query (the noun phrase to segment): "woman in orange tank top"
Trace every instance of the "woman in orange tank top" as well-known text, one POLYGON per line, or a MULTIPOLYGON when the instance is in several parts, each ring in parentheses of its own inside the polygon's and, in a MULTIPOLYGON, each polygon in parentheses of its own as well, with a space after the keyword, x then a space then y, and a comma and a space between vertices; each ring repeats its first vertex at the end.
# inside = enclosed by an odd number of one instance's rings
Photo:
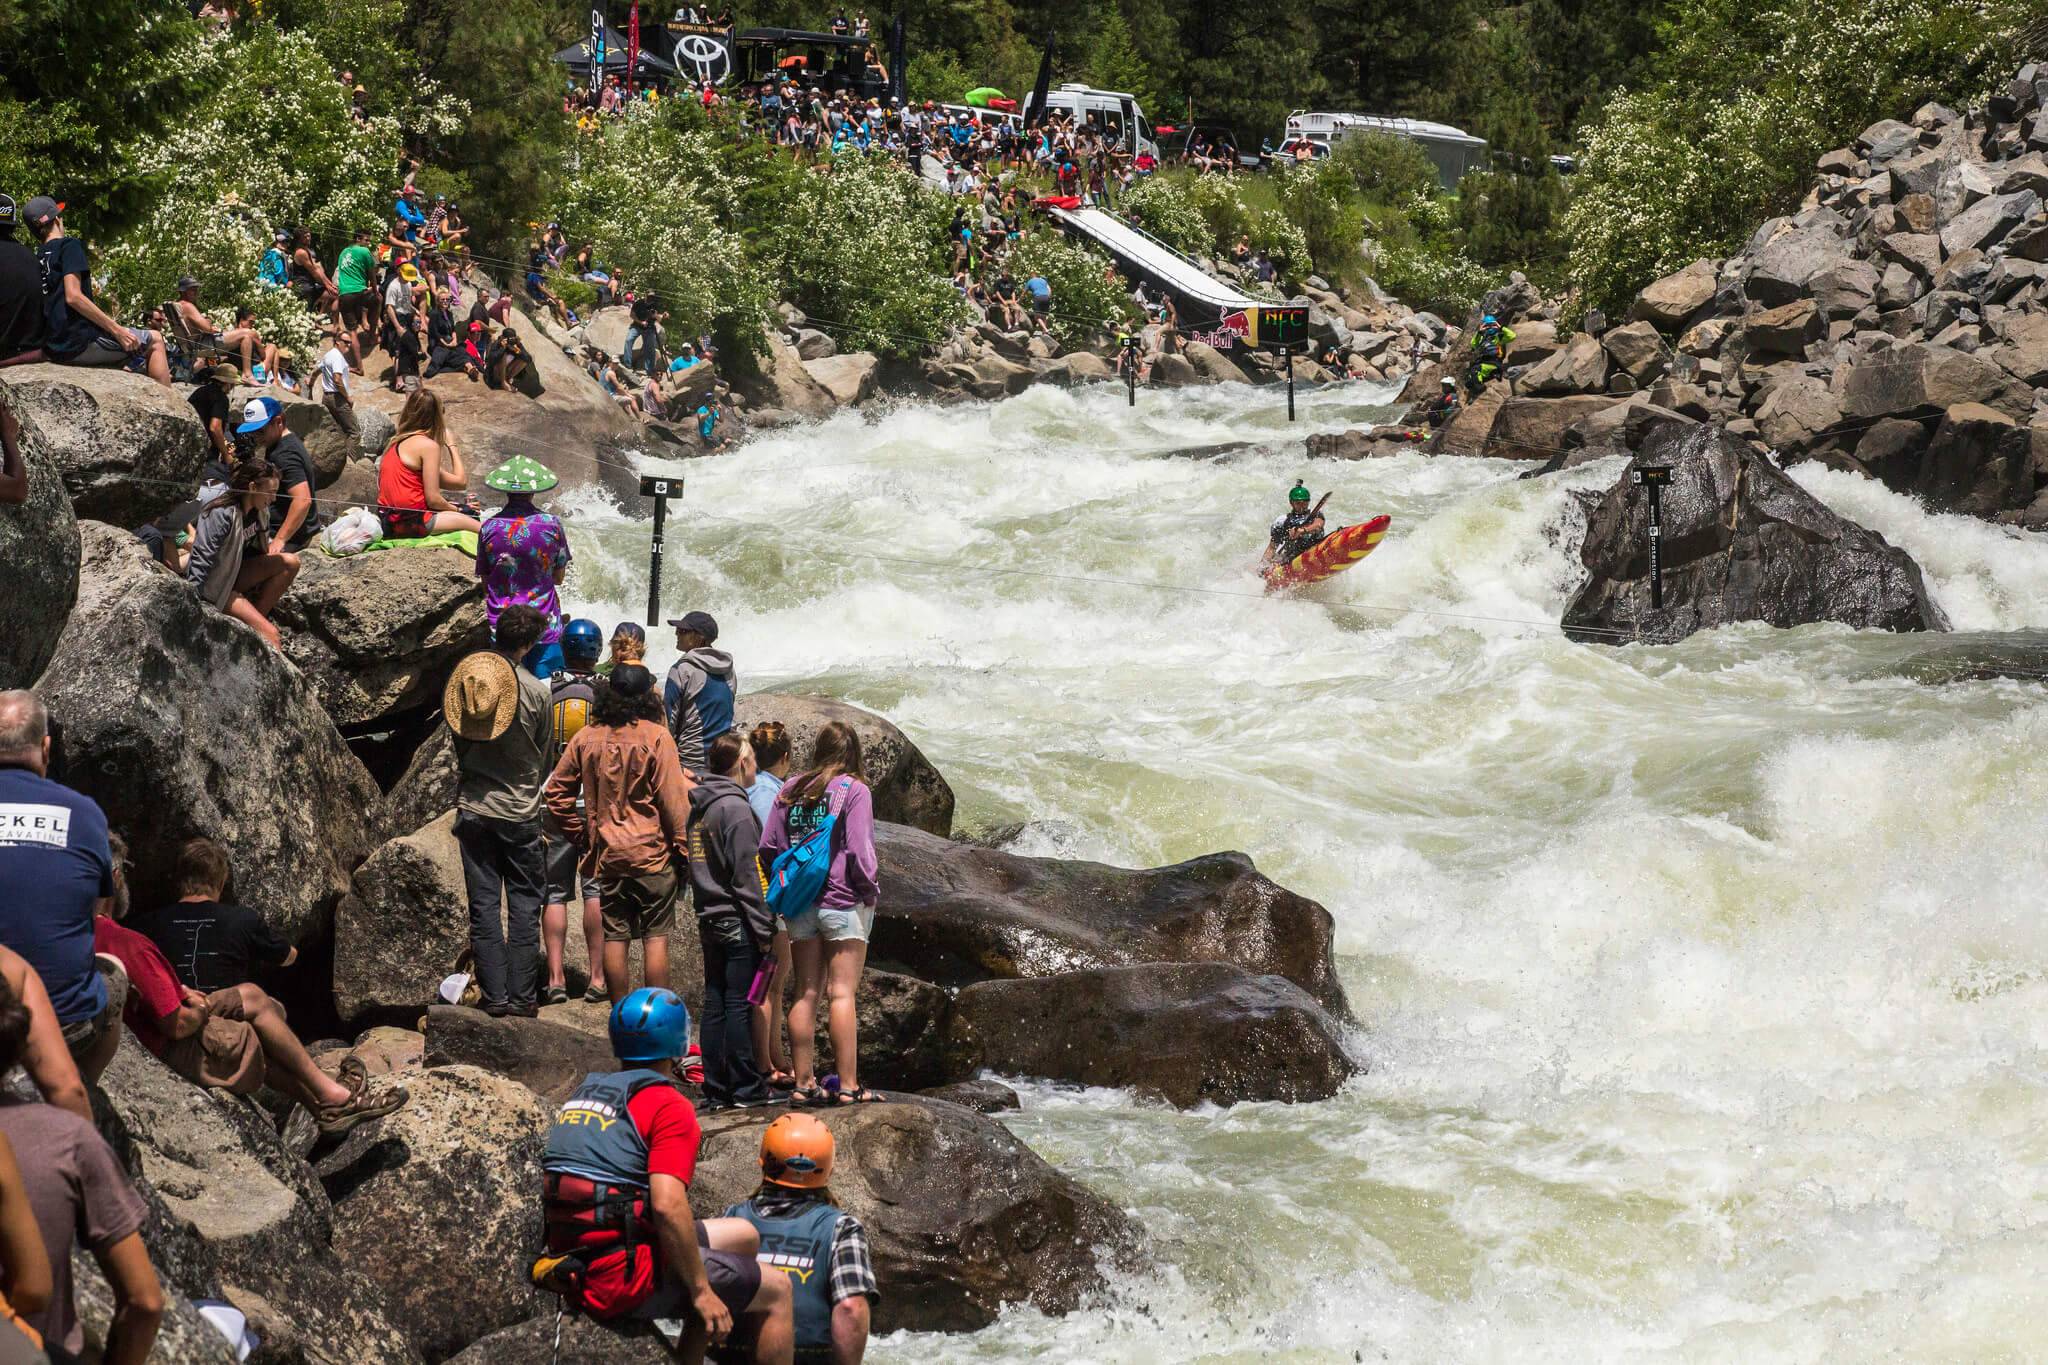
POLYGON ((464 489, 467 475, 459 452, 447 436, 440 399, 430 390, 423 388, 413 392, 401 414, 397 433, 380 460, 376 509, 389 539, 413 539, 451 531, 477 531, 481 525, 476 516, 444 495, 443 488, 464 489))

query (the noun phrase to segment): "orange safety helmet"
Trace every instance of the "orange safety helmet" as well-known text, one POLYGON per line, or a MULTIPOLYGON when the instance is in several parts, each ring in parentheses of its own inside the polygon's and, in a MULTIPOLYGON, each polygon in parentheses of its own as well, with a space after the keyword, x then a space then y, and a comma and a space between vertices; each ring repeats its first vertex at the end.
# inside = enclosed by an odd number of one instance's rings
POLYGON ((821 1189, 827 1186, 834 1160, 835 1140, 829 1128, 814 1116, 801 1113, 787 1113, 774 1120, 765 1130, 762 1141, 760 1163, 764 1178, 769 1183, 793 1189, 821 1189))

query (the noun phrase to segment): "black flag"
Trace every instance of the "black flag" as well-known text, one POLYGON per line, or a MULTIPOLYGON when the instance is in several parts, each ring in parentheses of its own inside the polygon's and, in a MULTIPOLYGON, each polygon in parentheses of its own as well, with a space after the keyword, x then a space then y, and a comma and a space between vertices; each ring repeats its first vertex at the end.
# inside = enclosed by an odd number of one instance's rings
POLYGON ((906 96, 906 47, 905 24, 903 13, 899 8, 893 19, 890 41, 890 97, 898 106, 904 103, 906 96))
POLYGON ((1037 77, 1027 108, 1025 127, 1029 128, 1044 120, 1051 79, 1054 50, 1054 34, 1049 29, 1037 77))

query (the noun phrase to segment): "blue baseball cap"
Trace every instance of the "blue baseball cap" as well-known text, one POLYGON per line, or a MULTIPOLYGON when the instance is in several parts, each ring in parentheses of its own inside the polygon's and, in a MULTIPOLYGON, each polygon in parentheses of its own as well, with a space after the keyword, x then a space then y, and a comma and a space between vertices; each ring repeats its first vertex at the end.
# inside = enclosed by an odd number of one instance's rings
POLYGON ((234 430, 237 435, 252 434, 262 430, 281 415, 282 405, 278 399, 259 397, 247 401, 243 411, 243 420, 234 430))

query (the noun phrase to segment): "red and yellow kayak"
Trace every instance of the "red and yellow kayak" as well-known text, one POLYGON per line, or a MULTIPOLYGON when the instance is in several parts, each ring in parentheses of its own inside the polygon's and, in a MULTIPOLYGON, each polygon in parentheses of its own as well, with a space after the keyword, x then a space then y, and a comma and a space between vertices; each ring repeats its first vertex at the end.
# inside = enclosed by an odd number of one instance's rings
POLYGON ((1382 515, 1365 523, 1340 528, 1286 564, 1266 569, 1263 574, 1268 592, 1319 582, 1347 569, 1370 554, 1384 538, 1390 525, 1390 516, 1382 515))

